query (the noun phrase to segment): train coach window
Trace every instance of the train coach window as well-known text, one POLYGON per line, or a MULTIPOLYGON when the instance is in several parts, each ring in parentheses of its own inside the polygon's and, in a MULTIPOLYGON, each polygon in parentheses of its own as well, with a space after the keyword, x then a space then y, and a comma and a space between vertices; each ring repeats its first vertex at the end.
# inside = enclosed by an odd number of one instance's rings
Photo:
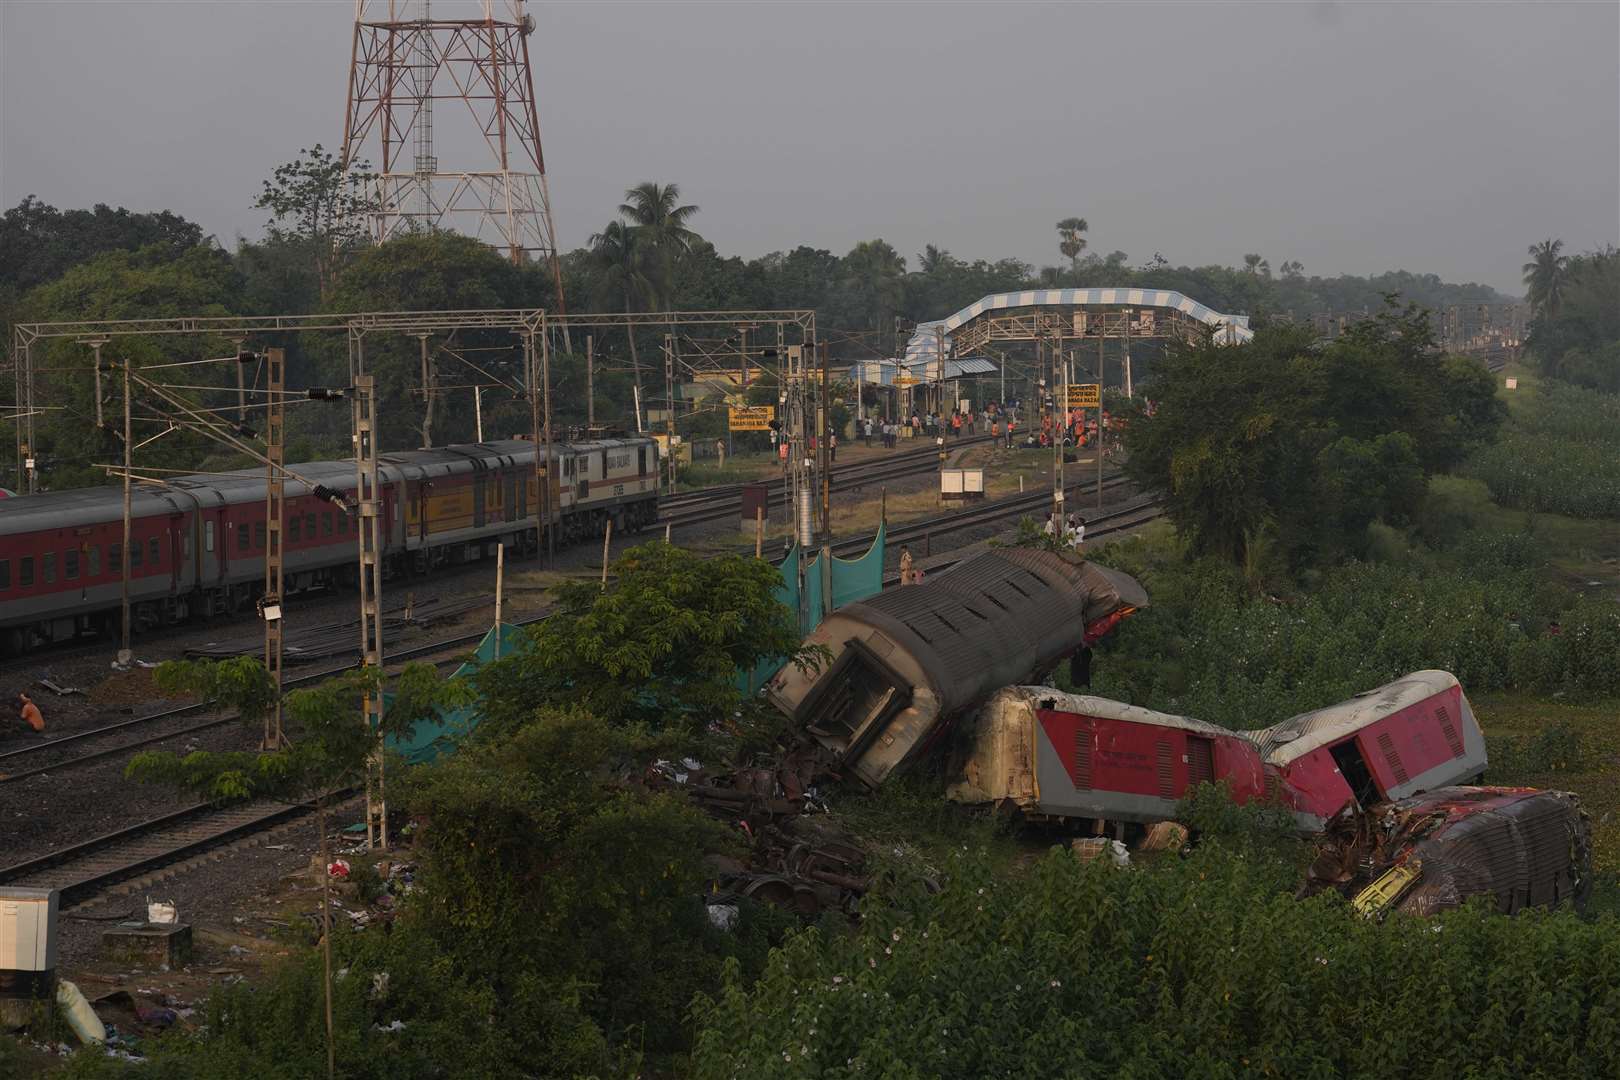
POLYGON ((108 547, 108 567, 110 571, 116 574, 122 574, 123 570, 122 559, 122 548, 121 544, 110 544, 108 547))
POLYGON ((101 572, 101 554, 99 545, 90 545, 87 550, 87 565, 86 575, 93 578, 99 576, 101 572))
POLYGON ((141 542, 137 540, 129 544, 128 553, 128 565, 131 570, 142 566, 143 560, 143 546, 141 542))
POLYGON ((69 549, 63 552, 63 571, 65 580, 76 580, 79 575, 79 552, 75 549, 69 549))
POLYGON ((262 521, 256 523, 254 528, 255 546, 260 549, 264 548, 266 544, 267 530, 267 523, 262 521))
POLYGON ((317 535, 316 526, 316 515, 313 513, 308 513, 304 515, 304 532, 306 537, 311 540, 315 539, 317 535))
POLYGON ((56 555, 53 551, 42 554, 42 575, 44 584, 54 584, 56 580, 56 555))
POLYGON ((161 565, 161 551, 160 540, 156 537, 151 537, 148 542, 148 564, 155 567, 161 565))
POLYGON ((34 584, 34 560, 32 556, 25 556, 20 559, 19 568, 19 587, 28 588, 34 584))
POLYGON ((298 542, 301 537, 301 517, 298 515, 292 515, 287 522, 287 538, 289 542, 298 542))
POLYGON ((251 539, 250 534, 250 524, 244 523, 237 526, 237 545, 239 551, 246 551, 250 550, 251 539))
POLYGON ((9 560, 0 559, 0 591, 8 590, 10 586, 11 569, 9 560))
POLYGON ((338 512, 336 522, 338 534, 345 534, 348 530, 348 511, 338 512))
POLYGON ((212 521, 206 521, 204 531, 205 551, 210 552, 214 551, 215 539, 215 523, 212 521))
POLYGON ((330 536, 333 534, 333 512, 329 510, 322 513, 322 536, 330 536))

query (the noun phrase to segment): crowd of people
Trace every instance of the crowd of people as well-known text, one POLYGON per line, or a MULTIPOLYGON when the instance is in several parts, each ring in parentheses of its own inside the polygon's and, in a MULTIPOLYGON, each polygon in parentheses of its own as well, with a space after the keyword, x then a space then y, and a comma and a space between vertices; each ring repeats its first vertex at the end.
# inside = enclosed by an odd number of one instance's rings
MULTIPOLYGON (((1106 454, 1123 424, 1104 408, 1100 417, 1094 408, 1075 408, 1056 418, 1049 411, 1030 421, 1020 419, 1021 401, 985 403, 980 409, 957 409, 948 413, 913 409, 908 416, 888 417, 869 415, 855 421, 854 433, 868 449, 875 443, 885 449, 896 449, 901 438, 932 439, 991 434, 996 444, 1009 448, 1050 448, 1059 437, 1065 446, 1082 448, 1101 444, 1106 454)), ((773 429, 771 436, 774 451, 786 462, 787 448, 773 429)), ((837 433, 828 432, 829 448, 836 455, 837 433)), ((816 441, 812 435, 812 449, 816 441)))

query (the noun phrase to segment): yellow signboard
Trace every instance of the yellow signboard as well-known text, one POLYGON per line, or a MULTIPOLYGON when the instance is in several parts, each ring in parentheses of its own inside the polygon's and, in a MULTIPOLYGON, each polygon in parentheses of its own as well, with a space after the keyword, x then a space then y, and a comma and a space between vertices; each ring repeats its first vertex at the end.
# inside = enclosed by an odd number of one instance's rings
POLYGON ((729 409, 729 427, 731 431, 769 431, 769 422, 775 417, 775 405, 742 407, 734 406, 729 409))
POLYGON ((1100 406, 1100 384, 1068 384, 1067 389, 1067 404, 1069 408, 1094 408, 1100 406))
POLYGON ((902 374, 896 376, 894 382, 896 386, 903 387, 915 385, 920 381, 916 376, 902 374))

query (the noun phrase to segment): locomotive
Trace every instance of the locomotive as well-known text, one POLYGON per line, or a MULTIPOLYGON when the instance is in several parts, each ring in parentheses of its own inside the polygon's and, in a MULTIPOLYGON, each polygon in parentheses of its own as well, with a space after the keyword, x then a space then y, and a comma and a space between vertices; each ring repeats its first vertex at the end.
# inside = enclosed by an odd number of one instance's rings
POLYGON ((1483 735, 1458 681, 1448 671, 1419 671, 1338 704, 1296 716, 1258 731, 1233 731, 1195 719, 1159 713, 1098 697, 1066 694, 1043 686, 1011 686, 995 693, 964 727, 962 745, 955 754, 950 798, 963 803, 1007 805, 1033 820, 1071 820, 1110 825, 1122 836, 1135 826, 1173 818, 1177 802, 1200 782, 1225 780, 1235 803, 1268 800, 1291 812, 1299 832, 1314 834, 1347 805, 1358 809, 1480 779, 1487 763, 1483 735))
MULTIPOLYGON (((251 468, 232 472, 184 475, 134 488, 127 562, 132 625, 138 630, 242 610, 262 593, 267 526, 265 472, 251 468)), ((511 439, 379 455, 380 556, 385 574, 419 573, 489 557, 500 542, 536 550, 541 540, 535 442, 511 439)), ((124 559, 122 489, 105 487, 17 496, 0 501, 0 654, 17 654, 41 644, 110 629, 118 620, 124 559)), ((563 543, 600 534, 609 519, 617 531, 634 532, 657 521, 659 448, 651 438, 628 437, 557 443, 537 449, 551 483, 549 529, 563 543)), ((289 467, 304 480, 286 479, 283 508, 284 587, 289 593, 352 582, 357 571, 356 475, 353 461, 318 461, 289 467)))

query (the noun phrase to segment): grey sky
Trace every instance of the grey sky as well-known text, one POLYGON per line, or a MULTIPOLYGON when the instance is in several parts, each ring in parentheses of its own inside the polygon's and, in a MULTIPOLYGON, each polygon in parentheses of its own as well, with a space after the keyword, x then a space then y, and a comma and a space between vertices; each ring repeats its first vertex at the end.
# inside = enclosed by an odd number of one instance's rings
MULTIPOLYGON (((532 4, 539 27, 531 42, 555 218, 563 248, 579 246, 609 218, 624 188, 645 178, 677 183, 703 210, 696 224, 724 253, 752 256, 802 243, 844 252, 857 240, 882 235, 909 257, 931 241, 964 258, 1015 256, 1040 264, 1059 262, 1053 222, 1072 213, 1089 219, 1092 251, 1125 250, 1137 264, 1159 251, 1175 263, 1238 262, 1247 250, 1304 262, 1308 273, 1371 272, 1400 267, 1516 291, 1526 244, 1558 235, 1574 250, 1620 239, 1620 3, 1544 3, 718 4, 532 4)), ((91 3, 0 0, 0 202, 9 207, 31 192, 62 208, 104 203, 182 212, 229 241, 259 234, 263 215, 249 207, 262 178, 308 143, 340 144, 353 6, 348 0, 91 3)))

